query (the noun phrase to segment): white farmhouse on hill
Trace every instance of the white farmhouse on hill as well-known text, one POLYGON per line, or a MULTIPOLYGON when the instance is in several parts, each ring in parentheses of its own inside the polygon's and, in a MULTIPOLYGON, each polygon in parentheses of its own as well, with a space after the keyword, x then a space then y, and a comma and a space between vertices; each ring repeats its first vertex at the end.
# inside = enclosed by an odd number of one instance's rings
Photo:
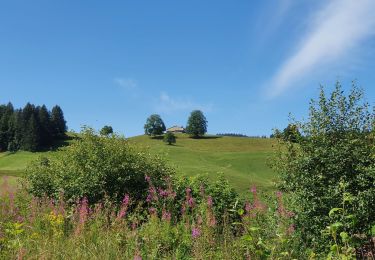
POLYGON ((185 133, 185 128, 181 126, 173 126, 169 128, 165 131, 167 132, 176 133, 185 133))

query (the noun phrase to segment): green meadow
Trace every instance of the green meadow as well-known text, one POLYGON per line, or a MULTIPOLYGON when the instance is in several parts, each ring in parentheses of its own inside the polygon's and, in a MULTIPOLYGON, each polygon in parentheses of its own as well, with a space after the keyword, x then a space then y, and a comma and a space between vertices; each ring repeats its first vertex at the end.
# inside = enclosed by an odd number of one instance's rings
POLYGON ((164 155, 176 169, 177 174, 189 176, 194 176, 198 174, 207 174, 210 178, 214 179, 222 172, 232 185, 240 192, 246 191, 252 184, 254 184, 268 190, 273 188, 273 184, 276 179, 276 174, 269 168, 268 163, 269 159, 272 155, 274 140, 270 139, 237 137, 226 137, 208 136, 203 139, 193 139, 184 134, 177 134, 177 141, 175 145, 166 145, 162 140, 145 136, 130 137, 130 141, 145 147, 149 148, 152 153, 164 155))
MULTIPOLYGON (((159 154, 166 158, 172 166, 176 169, 176 173, 180 175, 193 176, 200 174, 207 174, 210 179, 215 179, 221 172, 239 192, 243 192, 247 190, 250 185, 254 184, 267 190, 272 189, 275 178, 275 174, 268 165, 268 161, 272 153, 272 146, 274 142, 272 139, 236 137, 226 137, 208 136, 202 139, 194 139, 184 134, 177 134, 177 143, 174 145, 167 145, 160 139, 143 135, 129 138, 130 142, 135 143, 149 150, 154 154, 159 154)), ((0 176, 10 176, 9 181, 14 183, 17 177, 21 176, 24 170, 31 161, 41 155, 47 155, 54 152, 34 153, 21 151, 14 153, 0 153, 0 176)))

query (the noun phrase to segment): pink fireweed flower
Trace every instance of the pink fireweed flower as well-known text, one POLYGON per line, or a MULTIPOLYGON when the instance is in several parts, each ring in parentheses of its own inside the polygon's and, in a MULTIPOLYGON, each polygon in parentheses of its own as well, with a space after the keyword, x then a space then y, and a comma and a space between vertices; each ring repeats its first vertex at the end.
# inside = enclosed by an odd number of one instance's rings
POLYGON ((165 198, 169 197, 169 192, 166 190, 161 189, 163 188, 158 188, 159 195, 163 198, 165 198))
POLYGON ((170 221, 171 219, 171 213, 167 211, 164 209, 163 208, 162 215, 162 220, 166 221, 170 221))
POLYGON ((117 218, 119 220, 125 217, 127 210, 129 204, 130 198, 128 194, 126 194, 123 199, 120 211, 119 212, 117 218))
POLYGON ((193 198, 191 197, 190 197, 187 202, 189 207, 193 208, 195 204, 195 202, 193 198))
POLYGON ((257 192, 256 186, 254 185, 252 185, 250 189, 250 190, 253 194, 257 192))
POLYGON ((212 207, 213 205, 213 200, 211 196, 208 196, 207 199, 207 203, 209 207, 212 207))
POLYGON ((77 235, 80 233, 84 226, 86 221, 87 221, 89 209, 88 208, 88 199, 85 197, 84 197, 81 202, 78 203, 78 211, 79 217, 78 224, 76 228, 75 233, 77 235))
POLYGON ((142 260, 142 257, 141 256, 137 254, 138 255, 134 256, 134 260, 142 260))
POLYGON ((156 208, 152 207, 149 208, 149 213, 152 215, 156 215, 157 213, 157 212, 156 208))
POLYGON ((194 239, 199 237, 201 234, 201 232, 199 228, 195 227, 192 229, 192 236, 194 239))
POLYGON ((145 174, 145 179, 149 184, 151 181, 151 180, 150 176, 146 175, 145 174))

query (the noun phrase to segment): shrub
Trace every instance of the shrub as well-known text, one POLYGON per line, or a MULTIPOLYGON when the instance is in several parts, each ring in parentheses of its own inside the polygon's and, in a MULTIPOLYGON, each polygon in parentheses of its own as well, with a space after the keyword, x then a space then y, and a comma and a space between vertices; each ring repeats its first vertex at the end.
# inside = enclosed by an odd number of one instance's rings
POLYGON ((171 143, 176 143, 176 136, 172 133, 171 132, 167 132, 164 136, 163 141, 167 143, 169 145, 173 144, 171 143))
POLYGON ((298 143, 280 141, 280 148, 277 154, 274 166, 281 176, 281 187, 289 192, 292 200, 293 209, 296 213, 295 224, 300 236, 301 243, 323 250, 326 244, 320 233, 330 224, 329 211, 341 204, 342 198, 340 188, 340 183, 345 183, 346 191, 353 199, 346 207, 346 213, 352 217, 340 220, 348 232, 361 236, 366 233, 371 225, 375 223, 375 176, 374 172, 375 156, 373 128, 374 114, 370 112, 369 105, 363 101, 363 92, 354 85, 349 95, 345 96, 338 82, 334 91, 327 97, 322 87, 319 100, 311 102, 309 120, 305 122, 292 122, 300 129, 303 136, 298 143))
POLYGON ((165 161, 158 157, 152 156, 146 152, 137 148, 121 137, 114 135, 105 138, 98 136, 91 128, 85 128, 81 134, 81 138, 59 152, 54 156, 47 159, 41 158, 32 164, 26 171, 26 176, 29 186, 29 191, 34 195, 40 197, 45 195, 53 197, 58 197, 62 192, 64 197, 67 201, 72 202, 83 197, 87 197, 91 204, 103 199, 106 196, 114 200, 120 201, 125 193, 129 194, 135 200, 144 199, 147 188, 147 183, 144 178, 146 174, 152 177, 156 183, 160 183, 164 178, 173 174, 173 170, 166 165, 165 161))

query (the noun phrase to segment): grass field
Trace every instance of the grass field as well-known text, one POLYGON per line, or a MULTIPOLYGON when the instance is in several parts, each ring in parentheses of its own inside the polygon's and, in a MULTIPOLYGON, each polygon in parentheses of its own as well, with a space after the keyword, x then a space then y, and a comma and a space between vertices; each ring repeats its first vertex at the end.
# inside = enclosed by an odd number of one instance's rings
POLYGON ((164 154, 176 169, 178 174, 193 176, 199 174, 207 174, 210 178, 214 179, 219 173, 223 173, 230 182, 238 191, 242 192, 248 189, 251 184, 254 184, 268 190, 273 188, 273 183, 276 179, 276 175, 270 168, 267 162, 272 153, 272 146, 274 141, 270 139, 234 137, 218 137, 214 136, 203 139, 193 139, 183 134, 179 134, 175 145, 166 145, 161 139, 154 139, 147 136, 139 136, 131 138, 129 140, 142 146, 150 148, 151 152, 157 154, 164 154))
POLYGON ((21 151, 16 153, 10 153, 6 152, 4 153, 0 153, 0 187, 4 181, 4 177, 6 177, 8 182, 11 186, 15 186, 19 177, 22 175, 23 171, 31 161, 37 158, 41 153, 34 153, 21 151))
MULTIPOLYGON (((249 188, 250 184, 255 184, 267 190, 272 189, 273 183, 276 179, 274 172, 268 167, 267 162, 272 153, 273 140, 269 139, 233 137, 222 137, 210 136, 203 139, 193 139, 183 134, 179 134, 175 145, 167 145, 160 139, 154 139, 147 136, 139 136, 130 138, 129 141, 150 149, 151 153, 164 155, 176 169, 177 173, 181 175, 193 176, 199 174, 207 174, 211 179, 215 179, 219 173, 223 173, 230 182, 238 191, 242 192, 249 188)), ((30 162, 42 154, 45 155, 52 152, 39 153, 23 152, 13 153, 0 153, 0 176, 8 176, 9 183, 14 183, 30 162)))

